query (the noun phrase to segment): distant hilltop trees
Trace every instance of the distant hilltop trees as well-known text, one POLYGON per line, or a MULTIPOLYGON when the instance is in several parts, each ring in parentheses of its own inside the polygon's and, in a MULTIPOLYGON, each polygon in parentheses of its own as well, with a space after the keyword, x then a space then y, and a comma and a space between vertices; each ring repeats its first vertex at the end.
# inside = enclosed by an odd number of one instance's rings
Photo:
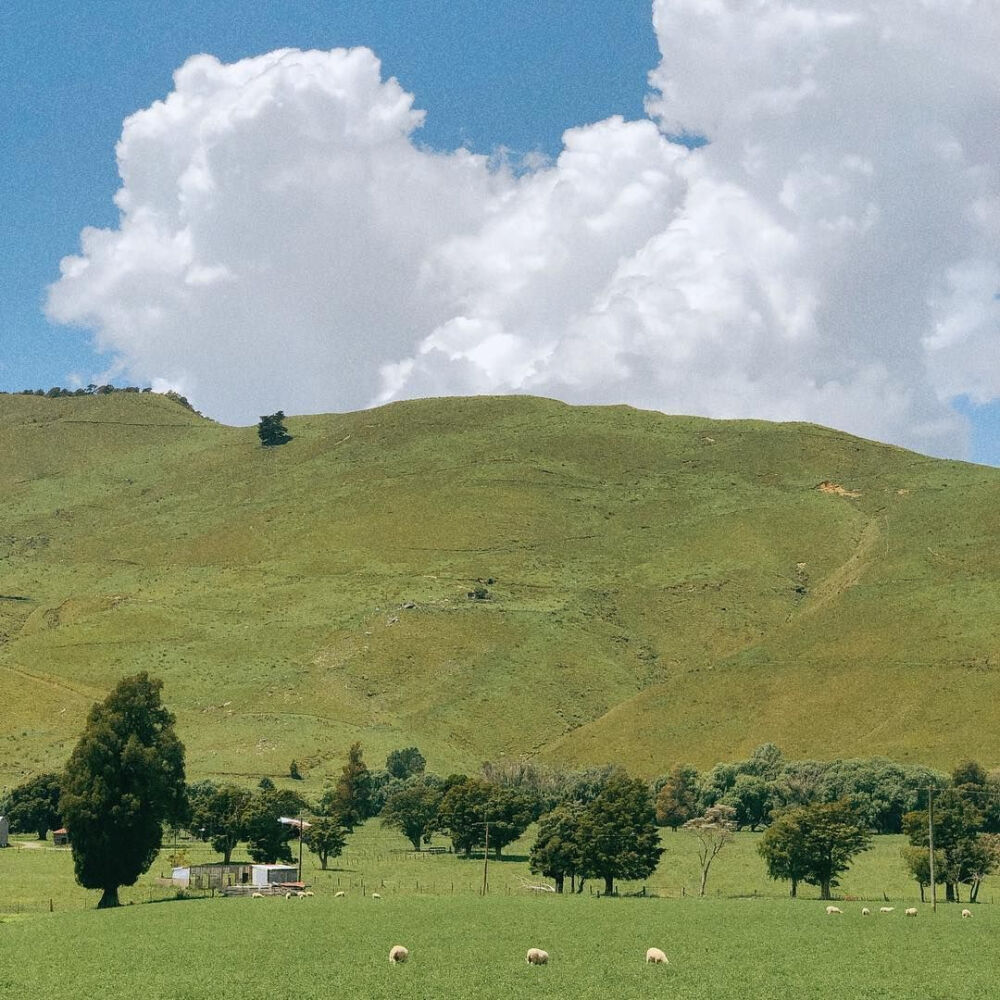
MULTIPOLYGON (((47 390, 41 389, 25 389, 13 394, 42 397, 51 399, 123 393, 144 394, 153 392, 151 387, 100 385, 90 384, 84 388, 70 389, 56 386, 47 390)), ((172 390, 162 393, 157 393, 175 402, 193 412, 197 412, 187 398, 172 390)), ((12 395, 4 392, 0 394, 12 395)))

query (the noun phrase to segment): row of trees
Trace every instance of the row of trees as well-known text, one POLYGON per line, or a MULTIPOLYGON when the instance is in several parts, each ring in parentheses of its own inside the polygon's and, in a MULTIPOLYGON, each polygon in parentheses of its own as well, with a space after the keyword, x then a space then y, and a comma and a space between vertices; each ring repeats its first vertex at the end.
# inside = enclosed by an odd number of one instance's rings
MULTIPOLYGON (((100 395, 109 395, 115 393, 145 394, 153 392, 152 387, 122 386, 89 384, 88 386, 72 389, 55 386, 47 390, 43 389, 25 389, 15 394, 48 398, 63 398, 100 395)), ((172 389, 162 394, 190 410, 195 410, 186 398, 172 389)))

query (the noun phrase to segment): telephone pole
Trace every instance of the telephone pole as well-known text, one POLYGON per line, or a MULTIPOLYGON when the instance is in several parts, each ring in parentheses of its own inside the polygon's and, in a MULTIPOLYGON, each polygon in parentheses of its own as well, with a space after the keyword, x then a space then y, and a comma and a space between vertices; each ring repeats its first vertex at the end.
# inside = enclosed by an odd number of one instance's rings
POLYGON ((933 787, 928 787, 928 814, 929 836, 929 874, 931 886, 931 890, 932 912, 936 912, 936 890, 935 869, 934 846, 933 805, 933 787))

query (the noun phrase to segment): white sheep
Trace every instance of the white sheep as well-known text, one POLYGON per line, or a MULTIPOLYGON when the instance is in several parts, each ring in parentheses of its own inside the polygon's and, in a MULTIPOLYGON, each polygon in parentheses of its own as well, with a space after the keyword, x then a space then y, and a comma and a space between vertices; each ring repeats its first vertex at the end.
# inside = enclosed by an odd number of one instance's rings
POLYGON ((306 898, 307 894, 306 892, 302 891, 297 891, 295 894, 297 898, 301 899, 306 898))
POLYGON ((908 917, 915 917, 918 913, 918 909, 914 907, 904 909, 904 915, 908 917))
POLYGON ((547 964, 549 960, 549 956, 546 951, 536 948, 532 948, 527 951, 526 958, 526 963, 530 965, 543 965, 547 964))
POLYGON ((669 964, 667 957, 663 951, 658 948, 652 947, 647 950, 645 957, 646 963, 655 964, 669 964))
POLYGON ((409 954, 408 949, 401 945, 395 945, 390 949, 389 956, 389 964, 398 964, 407 961, 409 954))
POLYGON ((289 889, 285 894, 285 899, 287 900, 291 899, 293 894, 289 889))
POLYGON ((864 916, 869 916, 871 912, 869 908, 865 907, 863 907, 861 911, 861 915, 864 916))
POLYGON ((880 908, 879 912, 883 914, 887 914, 894 911, 895 907, 889 906, 884 906, 880 908))
POLYGON ((251 894, 251 898, 264 898, 264 894, 256 891, 251 894))
POLYGON ((306 897, 314 897, 315 893, 312 891, 307 890, 302 894, 306 897))
POLYGON ((972 917, 972 912, 968 909, 963 909, 961 912, 961 917, 964 919, 972 917))
POLYGON ((379 893, 373 892, 371 895, 372 900, 376 900, 377 901, 382 899, 382 897, 379 893))
POLYGON ((829 915, 842 914, 843 912, 839 907, 832 905, 826 907, 826 913, 829 915))
POLYGON ((346 895, 345 891, 341 890, 339 891, 338 891, 334 894, 334 898, 342 898, 346 895))

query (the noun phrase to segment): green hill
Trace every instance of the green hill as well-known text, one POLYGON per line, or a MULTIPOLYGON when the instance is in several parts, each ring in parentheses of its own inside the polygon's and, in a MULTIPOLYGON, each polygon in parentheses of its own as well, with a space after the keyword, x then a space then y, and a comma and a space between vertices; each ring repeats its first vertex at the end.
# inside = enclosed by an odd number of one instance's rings
POLYGON ((295 757, 318 779, 339 769, 348 742, 359 738, 375 764, 393 747, 417 743, 438 771, 508 754, 577 763, 619 760, 648 775, 682 760, 701 765, 735 757, 770 738, 796 757, 883 753, 946 767, 969 756, 997 765, 1000 712, 1000 550, 997 545, 1000 470, 925 457, 812 425, 672 417, 620 407, 576 407, 530 397, 422 400, 358 413, 291 418, 291 443, 264 450, 253 428, 220 427, 161 396, 118 393, 101 397, 53 399, 0 395, 0 700, 0 785, 65 760, 89 706, 121 675, 144 668, 164 678, 194 776, 282 774, 295 757), (489 600, 468 597, 483 580, 489 600))

